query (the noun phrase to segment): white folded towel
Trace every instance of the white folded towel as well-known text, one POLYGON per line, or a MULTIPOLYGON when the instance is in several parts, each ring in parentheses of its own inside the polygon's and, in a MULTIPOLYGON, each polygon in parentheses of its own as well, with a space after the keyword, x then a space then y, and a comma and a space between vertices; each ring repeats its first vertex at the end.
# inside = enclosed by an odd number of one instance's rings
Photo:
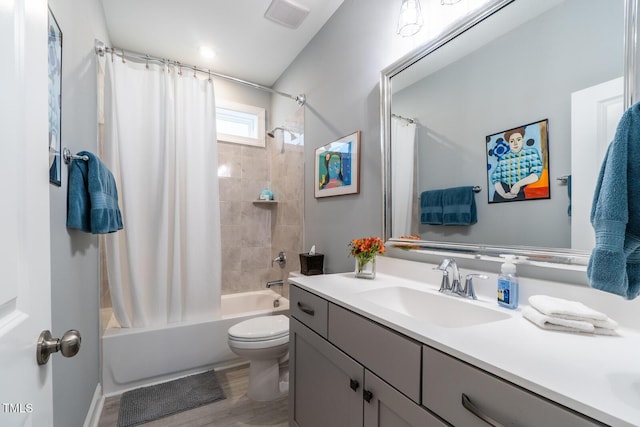
POLYGON ((544 329, 577 333, 586 333, 602 335, 617 335, 614 329, 610 328, 596 327, 591 323, 586 321, 566 319, 557 317, 549 316, 540 312, 536 309, 530 306, 525 306, 522 311, 523 317, 540 327, 544 329))
POLYGON ((578 320, 590 322, 596 324, 593 322, 603 322, 595 326, 613 328, 617 327, 617 323, 608 318, 606 314, 597 311, 579 302, 543 295, 532 295, 528 300, 530 305, 535 308, 540 312, 549 316, 572 320, 578 320))

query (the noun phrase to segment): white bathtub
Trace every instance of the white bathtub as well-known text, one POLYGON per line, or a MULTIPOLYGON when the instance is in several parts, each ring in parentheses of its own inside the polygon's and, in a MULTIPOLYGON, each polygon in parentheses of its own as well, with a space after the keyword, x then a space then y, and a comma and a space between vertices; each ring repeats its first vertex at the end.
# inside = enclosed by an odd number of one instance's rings
POLYGON ((233 364, 239 360, 238 356, 231 352, 227 344, 227 331, 232 325, 252 317, 269 314, 289 314, 289 301, 272 290, 264 290, 237 294, 223 295, 221 301, 221 311, 222 315, 220 319, 203 322, 173 325, 162 328, 107 328, 102 338, 102 383, 104 396, 108 396, 121 393, 127 390, 169 380, 204 370, 233 364), (277 299, 280 305, 274 309, 274 303, 277 299))

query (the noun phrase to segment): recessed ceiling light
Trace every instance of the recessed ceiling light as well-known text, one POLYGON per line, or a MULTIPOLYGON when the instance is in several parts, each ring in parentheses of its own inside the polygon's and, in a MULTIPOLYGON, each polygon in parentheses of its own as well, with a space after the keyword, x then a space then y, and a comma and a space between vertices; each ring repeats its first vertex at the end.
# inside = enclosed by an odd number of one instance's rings
POLYGON ((207 59, 211 59, 215 57, 215 52, 209 47, 205 46, 201 46, 199 49, 200 54, 203 58, 207 59))

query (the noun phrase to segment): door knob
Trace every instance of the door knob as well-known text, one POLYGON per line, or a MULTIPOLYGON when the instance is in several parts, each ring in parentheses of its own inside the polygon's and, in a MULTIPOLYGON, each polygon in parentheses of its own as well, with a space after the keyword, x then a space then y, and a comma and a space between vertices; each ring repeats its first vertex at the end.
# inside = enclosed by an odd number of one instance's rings
POLYGON ((81 339, 80 333, 76 330, 68 330, 60 339, 52 338, 50 330, 44 330, 40 335, 37 343, 36 356, 38 365, 43 365, 47 363, 51 354, 60 351, 64 357, 72 357, 76 355, 80 349, 81 339))

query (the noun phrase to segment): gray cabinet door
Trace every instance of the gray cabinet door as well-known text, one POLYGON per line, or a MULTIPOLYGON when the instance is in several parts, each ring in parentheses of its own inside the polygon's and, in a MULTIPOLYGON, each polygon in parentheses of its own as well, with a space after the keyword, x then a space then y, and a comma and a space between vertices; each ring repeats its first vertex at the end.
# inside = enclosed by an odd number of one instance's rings
POLYGON ((364 395, 369 401, 364 403, 364 427, 448 427, 449 425, 441 420, 424 408, 418 405, 369 371, 365 371, 365 380, 364 395))
POLYGON ((290 425, 300 427, 361 427, 363 422, 363 409, 362 386, 364 378, 364 368, 359 364, 296 319, 290 318, 290 374, 289 411, 290 425))

